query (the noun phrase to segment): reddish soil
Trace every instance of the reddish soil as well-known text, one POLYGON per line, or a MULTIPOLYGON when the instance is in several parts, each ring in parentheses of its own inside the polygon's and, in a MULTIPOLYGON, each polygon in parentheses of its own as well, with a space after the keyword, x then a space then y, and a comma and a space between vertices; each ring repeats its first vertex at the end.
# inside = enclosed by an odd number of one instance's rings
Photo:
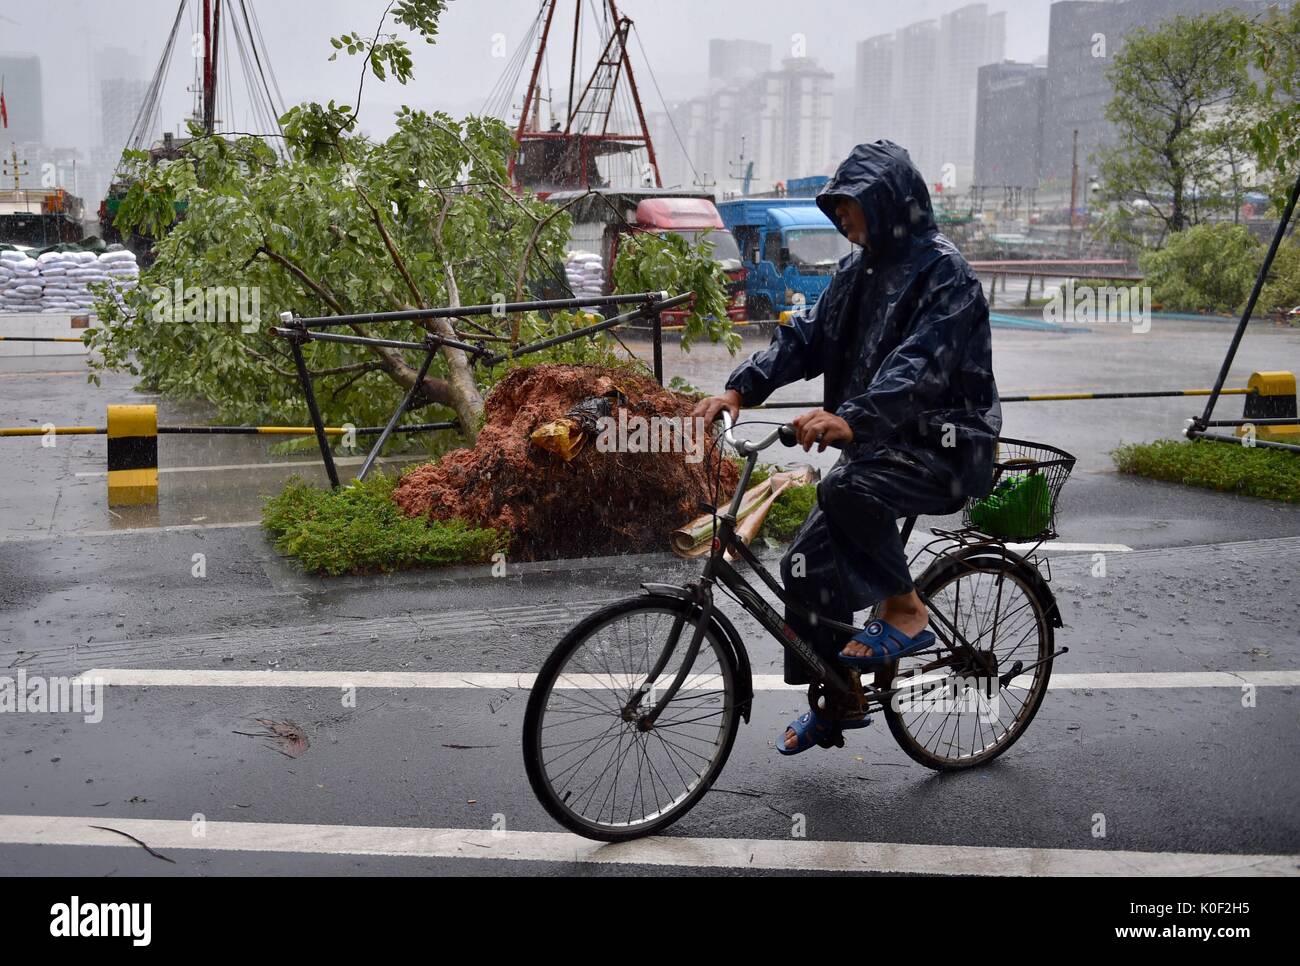
MULTIPOLYGON (((688 462, 685 453, 599 452, 591 437, 570 462, 530 443, 530 433, 543 424, 560 417, 585 399, 618 389, 627 397, 629 414, 688 417, 693 404, 689 398, 664 389, 649 378, 622 370, 549 364, 513 370, 497 385, 485 402, 485 424, 474 448, 450 451, 437 463, 418 467, 402 478, 393 497, 408 515, 427 514, 437 519, 464 518, 477 525, 504 529, 512 534, 510 558, 532 560, 668 550, 669 533, 702 513, 700 503, 711 503, 718 462, 711 447, 703 462, 688 462)), ((739 477, 734 464, 723 459, 721 493, 733 493, 739 477)))

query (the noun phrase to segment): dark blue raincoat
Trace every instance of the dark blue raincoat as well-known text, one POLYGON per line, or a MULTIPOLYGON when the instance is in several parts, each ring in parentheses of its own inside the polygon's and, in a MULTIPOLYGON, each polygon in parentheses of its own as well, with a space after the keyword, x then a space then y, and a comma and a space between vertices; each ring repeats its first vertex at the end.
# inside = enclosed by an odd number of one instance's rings
POLYGON ((848 459, 881 448, 903 451, 952 481, 954 497, 983 496, 990 488, 994 444, 1001 426, 1001 412, 992 371, 988 306, 978 279, 952 243, 937 230, 926 184, 903 148, 884 140, 857 146, 816 198, 820 208, 835 222, 835 204, 845 195, 859 203, 867 220, 869 251, 856 249, 842 259, 831 284, 804 318, 778 328, 769 347, 735 369, 726 386, 739 392, 747 406, 763 402, 776 388, 797 380, 823 376, 823 408, 844 418, 855 434, 845 454, 848 459))
MULTIPOLYGON (((903 148, 884 140, 857 146, 816 198, 820 208, 835 222, 837 203, 846 196, 860 205, 866 220, 869 245, 844 257, 829 287, 803 318, 777 328, 770 345, 737 368, 726 383, 750 406, 763 402, 775 389, 797 380, 823 376, 823 408, 844 418, 855 437, 819 486, 818 505, 789 550, 781 568, 787 587, 824 615, 848 621, 855 611, 912 587, 895 521, 898 516, 955 512, 966 498, 988 493, 1001 412, 992 371, 988 306, 978 279, 952 243, 937 230, 927 186, 903 148)), ((823 640, 801 620, 791 619, 792 626, 810 636, 821 651, 837 650, 841 642, 823 640)), ((793 684, 807 680, 787 662, 786 677, 793 684)))

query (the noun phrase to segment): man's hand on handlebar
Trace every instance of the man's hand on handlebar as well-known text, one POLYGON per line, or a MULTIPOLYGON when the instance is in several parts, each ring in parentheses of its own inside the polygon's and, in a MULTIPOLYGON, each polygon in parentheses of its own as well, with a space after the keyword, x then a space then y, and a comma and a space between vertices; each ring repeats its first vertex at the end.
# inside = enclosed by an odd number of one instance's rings
POLYGON ((853 441, 853 431, 844 419, 823 409, 814 409, 794 419, 793 424, 798 444, 807 452, 816 443, 820 454, 830 445, 840 442, 847 443, 853 441))
POLYGON ((699 401, 694 408, 692 415, 703 419, 705 426, 709 426, 718 418, 724 409, 730 412, 733 422, 737 421, 742 401, 739 393, 734 390, 727 390, 722 394, 706 398, 699 401))

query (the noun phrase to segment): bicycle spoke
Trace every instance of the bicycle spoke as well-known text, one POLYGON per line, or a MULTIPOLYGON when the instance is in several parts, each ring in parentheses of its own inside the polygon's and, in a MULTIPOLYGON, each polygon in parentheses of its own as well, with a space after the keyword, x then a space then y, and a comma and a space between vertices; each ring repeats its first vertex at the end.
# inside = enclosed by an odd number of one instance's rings
POLYGON ((653 605, 619 614, 598 625, 569 649, 563 664, 542 687, 548 688, 537 731, 540 767, 553 794, 564 810, 592 826, 624 829, 653 821, 683 804, 720 760, 720 750, 730 742, 736 722, 728 660, 710 633, 684 675, 681 667, 696 626, 690 618, 680 621, 678 643, 653 684, 648 675, 661 657, 681 611, 653 605), (652 723, 643 731, 642 718, 657 706, 680 673, 683 681, 652 723))
POLYGON ((1030 588, 1011 571, 991 567, 967 569, 953 574, 944 582, 926 593, 932 609, 948 621, 933 615, 931 624, 954 634, 954 650, 941 646, 936 655, 919 654, 900 660, 891 682, 898 721, 915 746, 939 762, 956 764, 986 757, 1013 741, 1038 705, 1048 670, 1040 661, 1047 656, 1045 619, 1030 588), (1005 673, 1018 659, 1035 664, 1028 685, 996 682, 989 675, 1005 673))

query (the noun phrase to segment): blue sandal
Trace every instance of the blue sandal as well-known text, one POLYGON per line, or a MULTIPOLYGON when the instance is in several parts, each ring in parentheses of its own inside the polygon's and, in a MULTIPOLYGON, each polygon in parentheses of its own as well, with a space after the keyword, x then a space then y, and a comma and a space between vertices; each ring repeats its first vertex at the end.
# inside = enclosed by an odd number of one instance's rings
POLYGON ((897 628, 880 618, 873 618, 864 629, 850 640, 872 647, 873 654, 865 656, 849 655, 842 652, 837 656, 841 664, 857 668, 875 668, 934 645, 936 638, 930 630, 922 630, 914 637, 909 637, 897 628))
POLYGON ((867 727, 872 722, 870 717, 832 721, 810 710, 793 721, 779 735, 775 743, 778 751, 787 756, 801 753, 816 745, 827 748, 840 745, 843 731, 867 727), (797 742, 795 748, 786 748, 785 730, 793 730, 797 737, 797 742))

